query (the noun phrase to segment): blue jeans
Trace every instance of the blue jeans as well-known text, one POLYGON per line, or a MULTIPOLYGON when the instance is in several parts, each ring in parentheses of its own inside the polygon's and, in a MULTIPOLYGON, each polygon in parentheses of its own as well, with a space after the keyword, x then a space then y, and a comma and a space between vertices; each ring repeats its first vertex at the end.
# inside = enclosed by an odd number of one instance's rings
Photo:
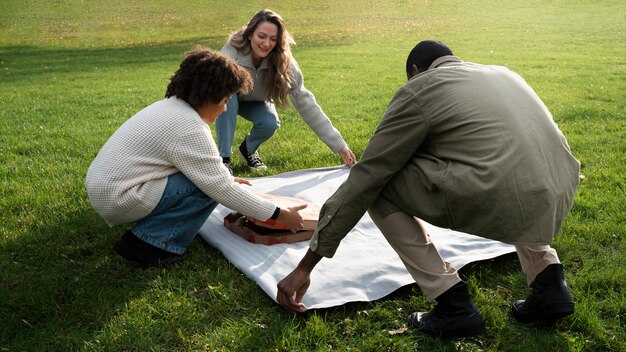
POLYGON ((254 124, 246 139, 247 149, 248 153, 253 153, 258 149, 260 145, 271 137, 280 126, 280 122, 277 112, 273 103, 258 101, 239 101, 237 94, 234 94, 227 105, 227 110, 220 114, 215 123, 216 133, 219 151, 221 157, 231 157, 232 153, 231 147, 232 147, 236 125, 237 113, 254 124))
POLYGON ((146 217, 138 221, 132 231, 135 236, 147 243, 172 253, 181 254, 188 248, 198 231, 218 204, 204 193, 182 173, 178 172, 168 177, 167 184, 161 199, 153 211, 146 217))

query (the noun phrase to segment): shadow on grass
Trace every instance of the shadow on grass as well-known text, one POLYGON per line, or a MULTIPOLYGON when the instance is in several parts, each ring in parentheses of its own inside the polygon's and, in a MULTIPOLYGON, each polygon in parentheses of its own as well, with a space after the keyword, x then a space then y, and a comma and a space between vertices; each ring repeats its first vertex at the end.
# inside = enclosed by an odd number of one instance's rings
POLYGON ((51 74, 76 73, 82 71, 90 71, 95 68, 102 69, 120 67, 130 70, 136 65, 144 65, 154 63, 180 62, 185 52, 191 50, 197 45, 203 45, 218 51, 224 43, 225 38, 216 36, 192 38, 183 41, 109 48, 98 47, 94 48, 49 48, 25 45, 19 46, 8 46, 0 47, 0 79, 3 83, 30 82, 34 79, 40 79, 42 75, 51 74))
POLYGON ((4 281, 0 290, 0 313, 1 318, 0 345, 10 346, 15 344, 16 348, 37 349, 51 348, 69 350, 81 345, 82 341, 89 340, 94 332, 99 331, 123 308, 129 300, 140 295, 162 271, 157 269, 141 270, 131 266, 113 252, 112 245, 118 236, 107 236, 107 227, 95 225, 92 230, 84 225, 97 223, 94 212, 75 213, 65 221, 58 223, 50 220, 38 228, 32 228, 16 238, 6 240, 0 255, 0 278, 4 281))
POLYGON ((94 211, 86 209, 61 220, 52 218, 40 221, 41 225, 24 229, 22 234, 0 243, 0 346, 13 350, 76 350, 91 346, 144 350, 158 345, 177 346, 182 343, 179 328, 190 334, 207 335, 214 329, 229 329, 232 322, 245 322, 256 316, 262 319, 267 314, 259 314, 258 309, 271 311, 277 308, 255 283, 243 275, 215 249, 208 246, 198 237, 182 258, 182 263, 168 269, 142 269, 134 266, 117 255, 111 248, 125 230, 122 226, 109 229, 94 211))

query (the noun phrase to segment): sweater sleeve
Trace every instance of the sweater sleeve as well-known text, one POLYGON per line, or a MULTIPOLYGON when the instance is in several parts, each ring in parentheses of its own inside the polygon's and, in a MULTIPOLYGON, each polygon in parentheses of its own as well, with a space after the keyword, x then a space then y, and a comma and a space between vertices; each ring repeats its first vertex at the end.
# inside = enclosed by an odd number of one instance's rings
POLYGON ((322 256, 329 257, 333 256, 340 242, 357 223, 367 210, 376 200, 387 184, 409 161, 425 138, 429 128, 428 119, 422 115, 415 98, 415 93, 403 87, 394 96, 374 134, 365 149, 362 158, 351 170, 348 178, 325 203, 320 212, 319 223, 310 242, 311 250, 322 256))
POLYGON ((262 220, 270 219, 276 208, 274 204, 257 196, 243 188, 243 186, 235 182, 233 177, 224 166, 222 162, 208 127, 201 127, 180 136, 171 148, 171 163, 209 197, 226 207, 251 217, 262 220))
POLYGON ((342 137, 340 133, 332 124, 330 120, 325 114, 317 103, 313 94, 305 88, 303 76, 294 59, 291 64, 291 72, 293 81, 293 85, 290 94, 289 94, 293 105, 301 117, 305 122, 324 143, 331 149, 333 153, 337 153, 348 145, 342 137))

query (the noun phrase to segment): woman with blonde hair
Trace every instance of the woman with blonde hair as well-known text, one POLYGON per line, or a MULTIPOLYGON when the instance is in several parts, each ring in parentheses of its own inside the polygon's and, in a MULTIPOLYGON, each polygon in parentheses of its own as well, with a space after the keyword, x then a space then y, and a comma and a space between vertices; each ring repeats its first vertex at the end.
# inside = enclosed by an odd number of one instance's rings
POLYGON ((232 147, 236 125, 237 114, 252 122, 253 126, 238 148, 238 152, 245 160, 251 170, 265 170, 266 166, 259 157, 257 150, 261 144, 269 139, 280 126, 280 122, 275 106, 283 107, 289 106, 289 99, 301 117, 320 139, 335 153, 339 154, 345 164, 350 168, 356 161, 356 157, 347 144, 317 103, 313 94, 304 87, 302 73, 291 53, 290 46, 296 43, 285 27, 284 20, 276 12, 266 9, 256 13, 246 26, 231 34, 221 51, 249 71, 254 83, 253 89, 247 94, 234 94, 229 101, 226 111, 220 115, 215 124, 219 151, 225 165, 232 172, 231 161, 232 147))

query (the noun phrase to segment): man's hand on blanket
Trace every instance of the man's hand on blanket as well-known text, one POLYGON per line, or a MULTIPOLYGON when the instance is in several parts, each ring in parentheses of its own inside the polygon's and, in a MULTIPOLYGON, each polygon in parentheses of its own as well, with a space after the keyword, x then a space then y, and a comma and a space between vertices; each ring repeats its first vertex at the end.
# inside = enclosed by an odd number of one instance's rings
POLYGON ((297 206, 285 208, 281 208, 277 219, 285 224, 289 228, 292 233, 295 233, 303 229, 304 225, 303 220, 301 216, 298 211, 303 209, 307 207, 307 204, 297 206))
POLYGON ((310 284, 310 274, 313 269, 321 259, 322 257, 309 249, 296 268, 287 276, 277 284, 278 291, 277 294, 277 300, 279 304, 289 311, 295 313, 301 313, 305 311, 306 307, 301 301, 310 284))

